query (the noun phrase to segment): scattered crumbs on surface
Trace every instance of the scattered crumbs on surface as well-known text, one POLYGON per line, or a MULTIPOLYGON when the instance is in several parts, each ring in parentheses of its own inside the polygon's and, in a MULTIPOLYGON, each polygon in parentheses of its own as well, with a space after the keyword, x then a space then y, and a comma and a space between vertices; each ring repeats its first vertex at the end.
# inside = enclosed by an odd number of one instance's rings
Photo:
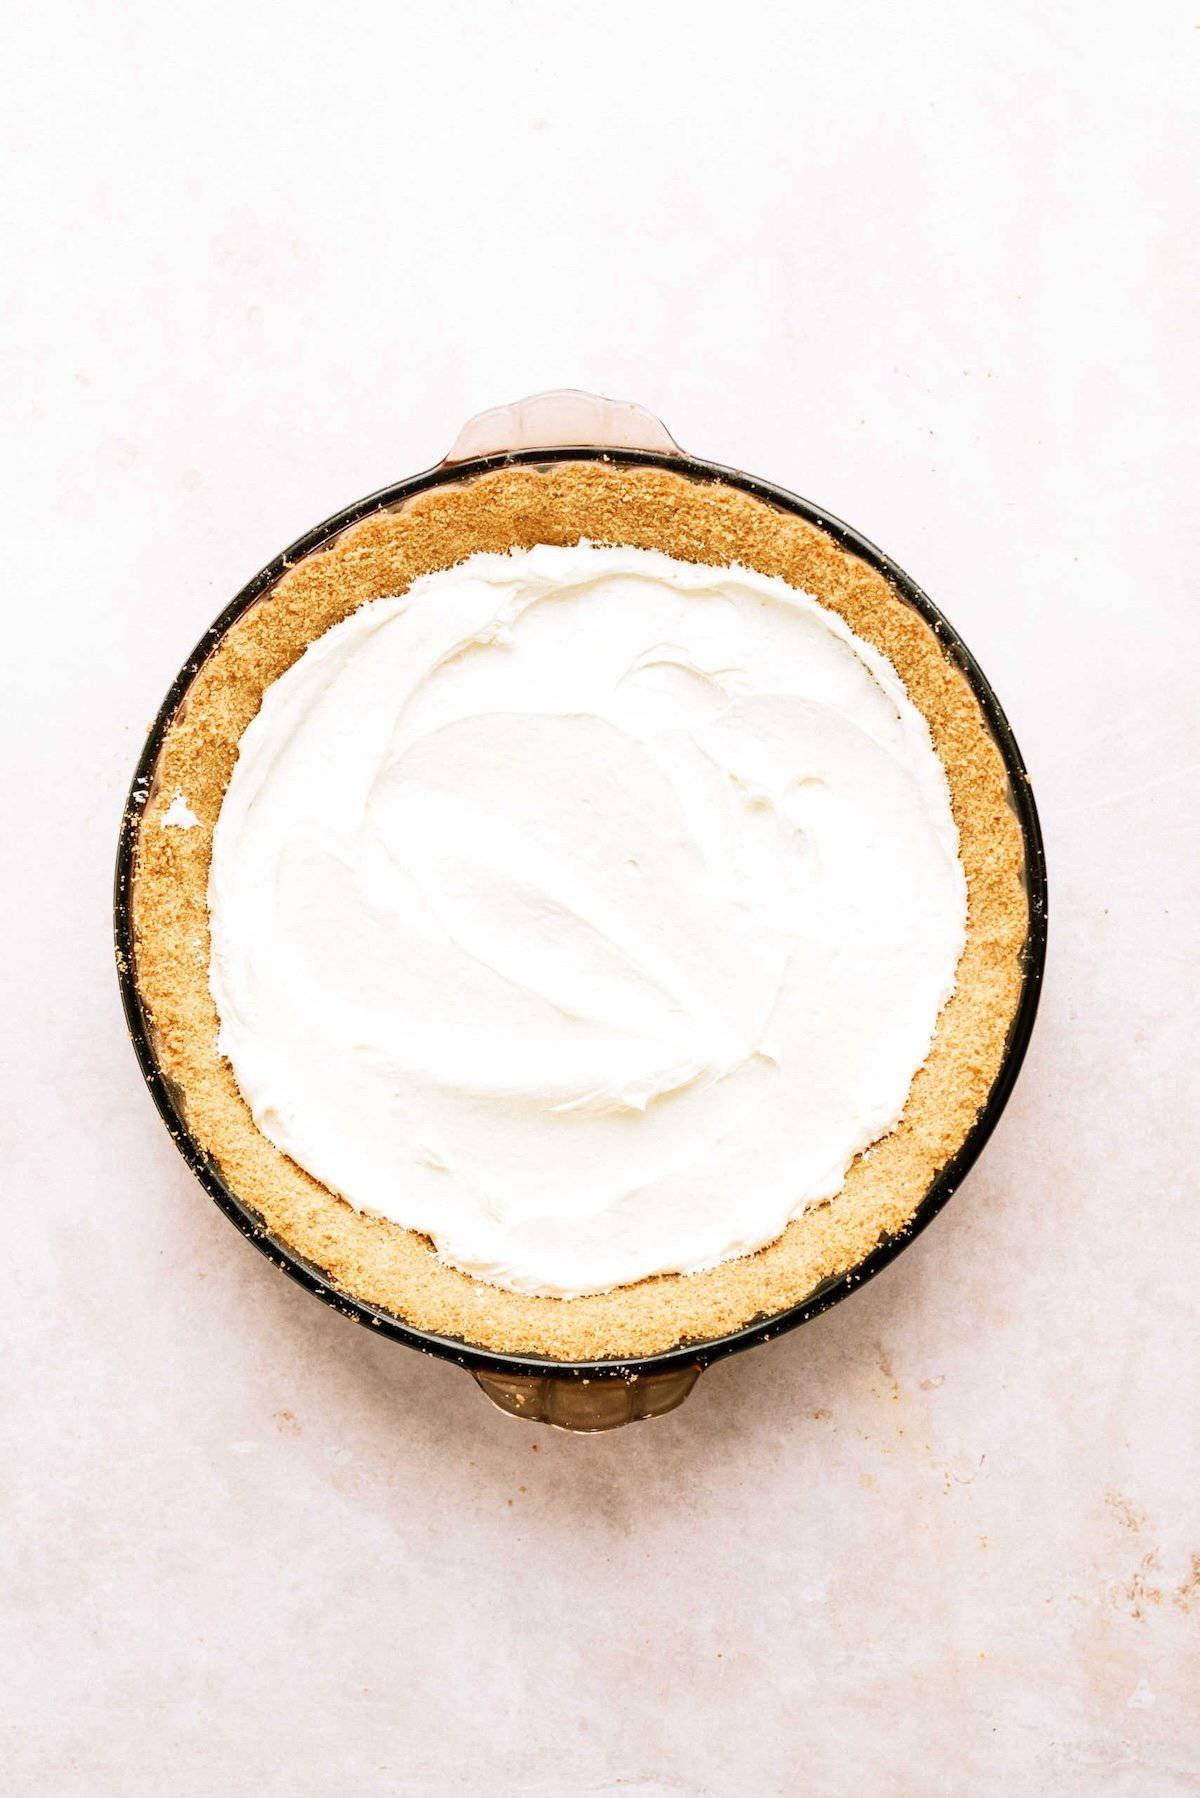
POLYGON ((825 1407, 820 1407, 809 1413, 813 1421, 825 1421, 830 1419, 832 1415, 831 1409, 825 1407))
POLYGON ((1151 1581, 1162 1565, 1158 1550, 1152 1550, 1141 1559, 1130 1580, 1113 1583, 1108 1590, 1108 1601, 1113 1608, 1123 1610, 1136 1621, 1145 1621, 1148 1606, 1161 1606, 1164 1596, 1162 1588, 1151 1581))
POLYGON ((1105 1493, 1105 1504, 1114 1514, 1123 1528, 1136 1532, 1142 1528, 1146 1520, 1145 1515, 1129 1500, 1117 1491, 1111 1489, 1105 1493))
POLYGON ((1193 1551, 1190 1556, 1190 1571, 1173 1596, 1173 1602, 1183 1611, 1190 1611, 1193 1603, 1200 1595, 1200 1553, 1193 1551))
POLYGON ((160 823, 162 827, 174 827, 184 829, 190 829, 198 826, 200 821, 179 789, 177 789, 170 805, 162 816, 160 823))
POLYGON ((1156 1582, 1162 1576, 1162 1558, 1157 1548, 1144 1555, 1128 1580, 1118 1581, 1107 1587, 1108 1602, 1115 1608, 1124 1611, 1136 1621, 1146 1621, 1149 1607, 1159 1607, 1169 1600, 1176 1607, 1186 1613, 1190 1612, 1200 1591, 1200 1553, 1193 1551, 1189 1556, 1190 1570, 1174 1590, 1156 1582))
POLYGON ((920 1383, 921 1390, 926 1391, 931 1391, 940 1387, 944 1384, 945 1376, 944 1374, 922 1380, 920 1383))
POLYGON ((281 1434, 299 1434, 301 1427, 300 1422, 292 1411, 285 1409, 274 1414, 274 1420, 277 1431, 281 1434))
POLYGON ((538 1452, 539 1445, 536 1442, 531 1444, 531 1448, 532 1452, 538 1452))

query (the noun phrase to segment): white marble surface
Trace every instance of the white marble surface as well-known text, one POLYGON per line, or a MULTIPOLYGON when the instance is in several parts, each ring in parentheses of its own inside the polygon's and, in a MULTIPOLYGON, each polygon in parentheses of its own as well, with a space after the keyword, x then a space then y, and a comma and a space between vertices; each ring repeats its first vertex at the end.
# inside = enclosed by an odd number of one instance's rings
POLYGON ((5 387, 18 404, 6 493, 4 1120, 0 1789, 21 1794, 455 1793, 1181 1794, 1200 1790, 1195 1037, 1196 782, 1195 315, 1182 279, 1195 232, 1185 99, 1200 40, 1184 6, 706 8, 694 5, 157 6, 78 3, 24 10, 0 108, 19 173, 6 231, 5 387), (335 506, 435 459, 473 409, 565 382, 642 400, 691 448, 789 484, 859 524, 927 585, 983 660, 1012 715, 1041 797, 1052 875, 1052 950, 1042 1015, 1022 1083, 985 1159, 941 1220, 874 1285, 801 1333, 716 1368, 676 1416, 604 1439, 573 1440, 504 1420, 458 1371, 375 1340, 272 1273, 204 1199, 156 1121, 126 1045, 109 951, 108 880, 121 799, 145 727, 185 650, 252 570, 335 506))

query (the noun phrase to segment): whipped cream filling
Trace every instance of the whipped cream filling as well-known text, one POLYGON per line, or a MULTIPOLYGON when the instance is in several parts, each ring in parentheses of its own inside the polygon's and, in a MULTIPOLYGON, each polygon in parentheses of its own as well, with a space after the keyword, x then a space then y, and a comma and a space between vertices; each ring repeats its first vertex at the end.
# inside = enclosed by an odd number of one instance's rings
POLYGON ((243 738, 215 833, 210 876, 211 988, 220 1018, 220 1044, 260 1130, 297 1163, 355 1207, 427 1234, 447 1263, 503 1288, 560 1297, 602 1291, 658 1273, 702 1270, 770 1243, 807 1207, 838 1192, 852 1158, 897 1124, 953 983, 965 935, 966 891, 945 773, 923 720, 888 661, 809 595, 747 569, 692 566, 651 551, 578 545, 476 557, 363 607, 319 638, 269 690, 243 738))
POLYGON ((192 829, 198 826, 200 821, 181 791, 177 790, 167 809, 161 815, 160 826, 166 828, 192 829))

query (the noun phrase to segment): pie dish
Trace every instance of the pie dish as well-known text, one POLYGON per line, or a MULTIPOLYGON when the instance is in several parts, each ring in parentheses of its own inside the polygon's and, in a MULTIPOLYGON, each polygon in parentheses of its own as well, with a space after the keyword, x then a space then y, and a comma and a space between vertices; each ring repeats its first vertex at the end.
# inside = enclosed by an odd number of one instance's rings
POLYGON ((979 1152, 1010 1092, 1033 1024, 1045 948, 1045 873, 1036 813, 1021 757, 995 697, 959 639, 907 576, 845 525, 766 483, 681 455, 661 426, 637 409, 557 394, 482 417, 440 466, 359 503, 320 526, 259 574, 209 630, 173 685, 146 744, 123 819, 117 873, 117 957, 130 1030, 148 1085, 173 1136, 204 1185, 245 1233, 299 1281, 368 1326, 468 1367, 503 1408, 577 1428, 600 1428, 671 1408, 709 1361, 806 1320, 878 1269, 938 1211, 979 1152), (806 1211, 766 1248, 697 1273, 662 1275, 582 1297, 560 1298, 502 1289, 447 1266, 424 1236, 353 1208, 290 1160, 257 1127, 217 1043, 218 1019, 209 983, 208 884, 215 826, 243 734, 270 687, 316 639, 359 607, 479 553, 583 542, 661 551, 681 562, 753 569, 811 595, 887 658, 927 723, 947 776, 967 888, 966 942, 955 985, 897 1127, 856 1157, 837 1196, 806 1211))

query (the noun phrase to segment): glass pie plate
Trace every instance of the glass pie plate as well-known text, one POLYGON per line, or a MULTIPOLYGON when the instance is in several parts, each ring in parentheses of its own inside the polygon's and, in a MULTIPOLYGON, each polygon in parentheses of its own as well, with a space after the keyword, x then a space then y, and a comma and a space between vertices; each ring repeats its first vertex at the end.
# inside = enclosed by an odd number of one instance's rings
POLYGON ((1027 773, 1010 726, 982 671, 952 627, 912 579, 862 536, 815 505, 760 479, 683 453, 660 421, 640 407, 573 392, 554 392, 495 409, 469 421, 442 462, 357 502, 315 527, 256 575, 209 628, 172 683, 145 743, 121 819, 115 883, 115 937, 119 983, 133 1047, 153 1101, 178 1148, 200 1183, 245 1237, 301 1285, 345 1315, 408 1347, 452 1361, 470 1372, 491 1402, 512 1415, 577 1431, 604 1430, 667 1412, 684 1401, 703 1369, 726 1356, 772 1339, 820 1314, 880 1271, 931 1221, 954 1194, 990 1137, 1017 1078, 1034 1023, 1046 951, 1046 871, 1037 813, 1027 773), (857 1264, 814 1286, 800 1301, 725 1335, 634 1359, 570 1361, 498 1353, 463 1339, 433 1334, 340 1288, 324 1270, 296 1252, 232 1186, 188 1125, 182 1095, 164 1069, 139 983, 131 896, 140 832, 153 793, 162 745, 199 670, 231 627, 302 559, 329 548, 344 532, 379 512, 397 512, 416 496, 506 467, 589 461, 673 471, 698 482, 719 482, 812 524, 886 579, 893 591, 932 628, 944 652, 970 686, 1007 775, 1007 799, 1022 839, 1028 926, 1021 956, 1020 992, 998 1073, 956 1153, 938 1170, 904 1229, 882 1238, 857 1264))

